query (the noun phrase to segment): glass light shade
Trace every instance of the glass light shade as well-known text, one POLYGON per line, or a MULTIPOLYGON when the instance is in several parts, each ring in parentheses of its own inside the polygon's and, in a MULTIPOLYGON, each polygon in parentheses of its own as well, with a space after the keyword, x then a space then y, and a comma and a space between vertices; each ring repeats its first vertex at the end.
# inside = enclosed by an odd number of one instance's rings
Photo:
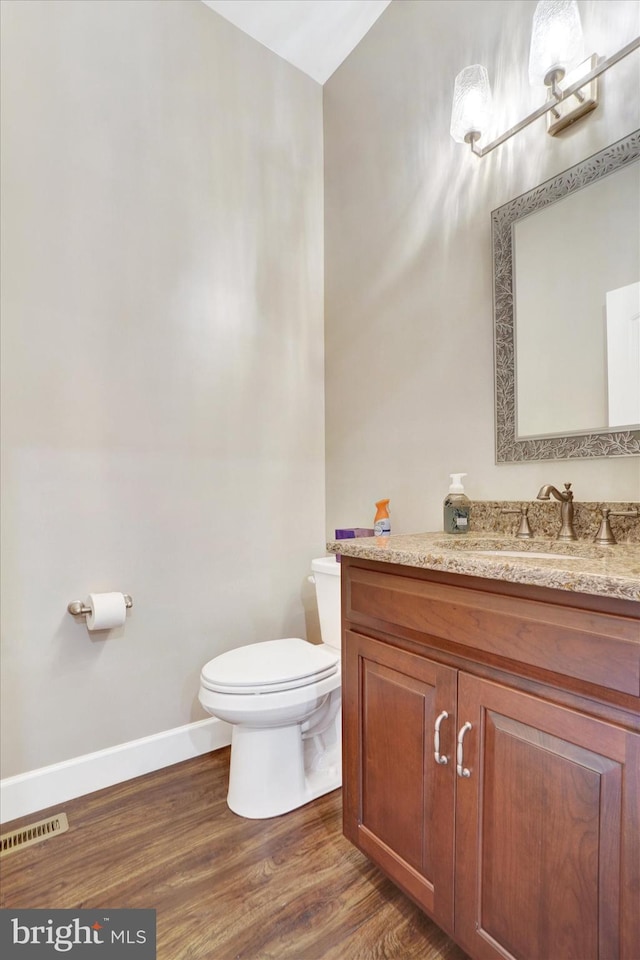
POLYGON ((540 0, 536 8, 533 19, 529 65, 529 77, 531 85, 535 86, 544 84, 547 75, 558 68, 567 71, 581 62, 584 58, 584 44, 580 16, 576 0, 540 0))
POLYGON ((492 97, 487 70, 483 65, 475 64, 465 68, 457 75, 455 80, 450 132, 455 141, 461 143, 465 142, 465 137, 472 132, 481 133, 486 130, 491 115, 492 97))

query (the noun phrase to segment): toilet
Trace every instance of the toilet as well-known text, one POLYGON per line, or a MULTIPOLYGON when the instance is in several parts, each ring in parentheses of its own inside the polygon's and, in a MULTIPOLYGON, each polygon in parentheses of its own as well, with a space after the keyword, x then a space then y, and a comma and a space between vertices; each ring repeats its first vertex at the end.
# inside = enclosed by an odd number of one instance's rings
POLYGON ((231 764, 227 802, 232 811, 245 818, 260 819, 281 815, 341 786, 341 649, 340 566, 334 555, 313 560, 311 582, 315 583, 322 642, 317 646, 299 638, 285 638, 260 642, 234 649, 212 659, 202 668, 199 699, 207 713, 232 724, 231 764))

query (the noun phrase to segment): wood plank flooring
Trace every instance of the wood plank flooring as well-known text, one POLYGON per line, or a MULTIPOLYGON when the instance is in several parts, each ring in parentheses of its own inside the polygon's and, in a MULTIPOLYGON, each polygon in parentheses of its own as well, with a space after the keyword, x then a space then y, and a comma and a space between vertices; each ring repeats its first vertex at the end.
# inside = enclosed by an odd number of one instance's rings
POLYGON ((463 952, 341 835, 341 791, 336 791, 283 817, 252 822, 235 816, 226 805, 229 753, 227 748, 77 799, 4 826, 3 832, 64 811, 69 817, 69 831, 8 856, 0 863, 0 906, 4 908, 155 908, 157 912, 157 960, 468 960, 463 952))

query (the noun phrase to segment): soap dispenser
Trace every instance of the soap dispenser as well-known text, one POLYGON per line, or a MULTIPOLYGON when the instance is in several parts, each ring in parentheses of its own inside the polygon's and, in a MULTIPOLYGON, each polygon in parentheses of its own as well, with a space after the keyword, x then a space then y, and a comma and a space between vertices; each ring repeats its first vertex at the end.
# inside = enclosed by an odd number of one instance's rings
POLYGON ((450 475, 451 481, 448 494, 444 501, 444 532, 455 534, 466 534, 469 528, 470 510, 470 501, 464 493, 462 479, 468 475, 465 473, 455 473, 450 475))

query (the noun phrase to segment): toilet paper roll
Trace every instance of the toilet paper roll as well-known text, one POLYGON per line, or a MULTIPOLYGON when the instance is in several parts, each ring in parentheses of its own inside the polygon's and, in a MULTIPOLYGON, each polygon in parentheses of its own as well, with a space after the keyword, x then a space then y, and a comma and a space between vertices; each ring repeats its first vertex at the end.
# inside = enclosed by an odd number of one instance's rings
POLYGON ((89 594, 86 605, 90 608, 91 612, 87 617, 87 627, 90 631, 110 629, 124 624, 126 616, 126 607, 124 595, 118 592, 89 594))

